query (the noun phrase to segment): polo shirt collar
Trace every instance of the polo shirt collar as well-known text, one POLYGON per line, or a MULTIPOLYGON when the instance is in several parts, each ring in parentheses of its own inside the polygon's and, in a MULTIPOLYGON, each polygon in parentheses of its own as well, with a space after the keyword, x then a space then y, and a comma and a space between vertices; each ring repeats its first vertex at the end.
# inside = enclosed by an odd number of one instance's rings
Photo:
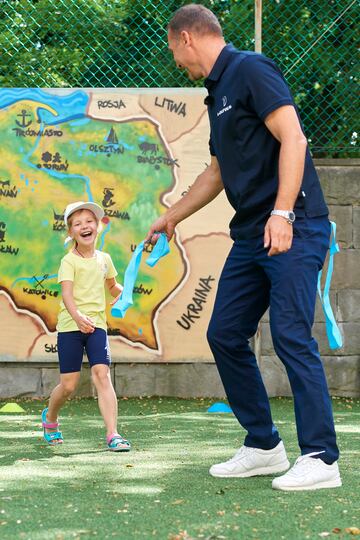
POLYGON ((209 75, 205 80, 204 85, 208 88, 213 82, 217 82, 220 78, 223 72, 227 66, 229 62, 232 55, 236 50, 232 44, 230 43, 223 48, 220 53, 209 75))

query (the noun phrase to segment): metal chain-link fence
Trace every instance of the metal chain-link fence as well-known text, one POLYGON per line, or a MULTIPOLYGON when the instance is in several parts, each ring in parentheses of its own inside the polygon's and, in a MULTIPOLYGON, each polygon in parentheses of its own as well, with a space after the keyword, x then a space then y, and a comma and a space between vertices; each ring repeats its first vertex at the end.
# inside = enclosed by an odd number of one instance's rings
MULTIPOLYGON (((166 25, 173 12, 187 1, 165 0, 0 0, 0 85, 10 87, 173 87, 193 85, 182 72, 177 70, 167 49, 166 25)), ((356 68, 356 18, 360 0, 263 0, 262 21, 262 52, 277 61, 287 78, 298 106, 314 156, 359 157, 359 108, 356 102, 358 83, 356 68)), ((220 19, 226 39, 241 49, 254 49, 254 0, 209 0, 202 3, 214 11, 220 19)))

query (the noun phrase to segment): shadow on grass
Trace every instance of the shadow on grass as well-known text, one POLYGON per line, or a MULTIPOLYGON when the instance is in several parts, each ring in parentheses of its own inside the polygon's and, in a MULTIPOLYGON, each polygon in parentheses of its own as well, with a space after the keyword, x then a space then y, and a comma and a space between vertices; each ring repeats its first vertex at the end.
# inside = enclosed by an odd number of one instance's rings
MULTIPOLYGON (((53 448, 46 446, 39 430, 38 407, 28 404, 27 414, 0 418, 0 531, 2 540, 22 538, 31 540, 81 538, 124 538, 155 538, 159 540, 194 538, 231 539, 264 539, 268 540, 318 538, 320 533, 357 525, 360 505, 358 456, 359 448, 358 417, 360 402, 335 401, 335 417, 338 422, 340 447, 343 451, 343 489, 314 492, 286 493, 271 491, 271 476, 245 479, 216 479, 207 474, 211 463, 229 458, 242 443, 244 432, 232 415, 212 415, 206 413, 207 402, 158 399, 120 401, 121 430, 132 442, 134 450, 125 454, 108 452, 104 447, 103 425, 95 402, 86 400, 69 403, 63 410, 62 421, 65 445, 53 448)), ((272 400, 273 418, 281 420, 281 431, 290 459, 295 460, 298 452, 291 400, 272 400)))

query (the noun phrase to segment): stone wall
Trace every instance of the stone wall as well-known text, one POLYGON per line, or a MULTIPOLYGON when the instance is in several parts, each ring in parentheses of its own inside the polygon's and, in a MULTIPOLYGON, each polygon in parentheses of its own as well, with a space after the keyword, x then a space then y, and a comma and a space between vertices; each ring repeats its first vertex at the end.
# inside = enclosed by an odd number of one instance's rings
MULTIPOLYGON (((330 349, 327 341, 324 316, 318 299, 316 308, 314 330, 314 335, 318 341, 327 376, 331 395, 360 396, 360 160, 317 160, 316 165, 320 178, 325 197, 330 209, 330 218, 337 223, 337 239, 341 250, 334 258, 334 271, 331 286, 331 302, 335 316, 343 336, 343 348, 335 351, 330 349)), ((260 328, 261 338, 261 349, 260 366, 269 395, 292 395, 284 367, 275 355, 271 340, 268 318, 266 314, 260 328)))
MULTIPOLYGON (((328 380, 331 395, 360 396, 360 173, 360 160, 318 160, 316 164, 332 218, 338 225, 338 241, 342 251, 336 255, 331 295, 332 305, 344 339, 344 347, 334 352, 329 348, 326 336, 324 317, 320 305, 317 305, 314 329, 314 334, 318 340, 328 380)), ((203 396, 224 397, 224 392, 214 363, 202 362, 196 363, 120 363, 112 365, 112 374, 117 394, 123 396, 154 395, 163 395, 184 397, 203 396)), ((2 362, 0 366, 0 398, 9 398, 17 396, 47 397, 58 380, 58 372, 56 364, 28 364, 17 362, 2 362)), ((257 348, 259 364, 269 396, 291 395, 290 389, 284 368, 275 355, 272 345, 267 313, 260 325, 259 332, 260 339, 257 348)), ((85 364, 78 395, 86 396, 94 394, 88 367, 85 364)))

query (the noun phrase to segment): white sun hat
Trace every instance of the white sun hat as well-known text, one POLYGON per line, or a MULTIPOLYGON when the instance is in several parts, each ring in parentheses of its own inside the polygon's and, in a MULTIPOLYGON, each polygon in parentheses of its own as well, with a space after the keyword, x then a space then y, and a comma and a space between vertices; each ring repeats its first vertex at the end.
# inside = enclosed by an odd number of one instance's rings
POLYGON ((64 221, 66 226, 68 227, 68 220, 71 215, 75 212, 79 210, 85 209, 89 210, 94 213, 99 222, 104 216, 104 211, 102 207, 97 204, 93 202, 89 202, 77 201, 79 202, 72 203, 67 206, 64 213, 64 221))

